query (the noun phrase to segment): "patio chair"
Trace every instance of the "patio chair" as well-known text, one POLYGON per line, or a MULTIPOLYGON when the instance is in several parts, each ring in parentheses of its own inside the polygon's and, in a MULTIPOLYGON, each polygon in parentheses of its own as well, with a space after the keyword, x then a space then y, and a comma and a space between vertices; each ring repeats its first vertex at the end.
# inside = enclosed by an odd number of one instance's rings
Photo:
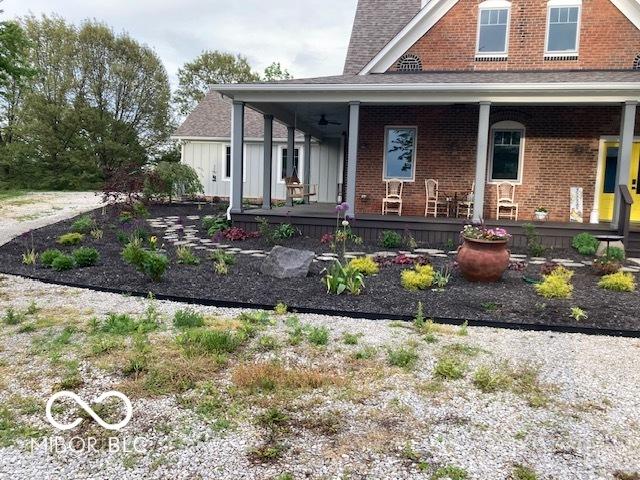
POLYGON ((449 215, 449 202, 439 200, 439 184, 437 180, 433 179, 426 179, 425 182, 426 199, 425 212, 425 217, 433 215, 433 217, 437 217, 438 215, 439 208, 443 207, 445 209, 447 218, 449 215))
POLYGON ((496 219, 506 218, 514 220, 518 220, 519 205, 515 201, 515 195, 516 185, 510 182, 502 182, 497 185, 497 212, 496 219))
POLYGON ((290 177, 285 177, 285 183, 288 197, 294 200, 301 200, 307 203, 309 202, 311 197, 317 196, 317 185, 308 185, 302 184, 295 173, 290 177))
POLYGON ((386 194, 382 201, 382 215, 385 215, 389 213, 397 213, 400 217, 402 214, 402 207, 403 203, 402 198, 404 182, 399 180, 386 180, 386 194))
POLYGON ((472 184, 471 190, 466 199, 458 202, 456 212, 456 217, 460 217, 462 212, 466 211, 466 218, 469 219, 473 216, 473 212, 475 189, 475 180, 472 184))

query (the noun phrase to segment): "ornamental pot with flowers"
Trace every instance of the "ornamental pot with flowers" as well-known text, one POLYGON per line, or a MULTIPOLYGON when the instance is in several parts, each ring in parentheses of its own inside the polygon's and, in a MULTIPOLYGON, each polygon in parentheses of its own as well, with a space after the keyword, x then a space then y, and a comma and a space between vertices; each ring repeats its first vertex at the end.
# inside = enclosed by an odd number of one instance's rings
POLYGON ((507 244, 511 236, 502 228, 488 228, 483 225, 466 225, 461 233, 463 244, 458 248, 457 261, 460 271, 465 279, 472 282, 497 282, 509 266, 510 252, 507 248, 507 244))
POLYGON ((549 215, 549 210, 544 207, 539 207, 535 209, 534 214, 535 220, 540 221, 545 221, 548 219, 549 215))

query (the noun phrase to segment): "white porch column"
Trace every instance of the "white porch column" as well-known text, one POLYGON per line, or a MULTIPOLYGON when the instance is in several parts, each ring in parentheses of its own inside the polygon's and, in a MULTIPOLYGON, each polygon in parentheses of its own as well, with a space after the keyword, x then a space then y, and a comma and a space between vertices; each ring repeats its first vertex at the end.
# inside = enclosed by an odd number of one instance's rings
POLYGON ((475 187, 474 196, 473 221, 480 221, 483 219, 484 211, 485 189, 487 172, 487 157, 488 153, 490 110, 491 106, 491 102, 480 102, 479 120, 478 129, 476 166, 475 187))
MULTIPOLYGON (((287 140, 286 177, 292 177, 294 170, 294 164, 295 142, 295 128, 291 126, 287 126, 287 140)), ((293 200, 290 196, 287 188, 286 195, 286 206, 293 206, 293 200)))
POLYGON ((263 209, 271 209, 272 195, 272 167, 273 145, 273 115, 264 115, 263 164, 263 209))
POLYGON ((351 217, 355 217, 356 191, 356 177, 357 169, 358 147, 359 122, 360 102, 349 102, 348 144, 347 161, 346 196, 345 200, 350 207, 348 212, 351 217))
MULTIPOLYGON (((305 134, 304 141, 304 159, 303 163, 304 175, 303 184, 309 186, 310 186, 311 170, 311 134, 305 134)), ((309 203, 309 196, 304 197, 304 202, 309 203)))
POLYGON ((243 102, 235 101, 234 100, 232 110, 231 150, 231 162, 230 203, 227 216, 230 220, 230 213, 242 213, 243 188, 244 138, 244 114, 245 106, 243 102))
MULTIPOLYGON (((637 101, 626 101, 622 108, 620 137, 618 155, 617 167, 616 186, 623 185, 630 185, 631 181, 630 174, 636 117, 637 101)), ((617 229, 620 212, 620 206, 621 200, 620 193, 616 187, 614 199, 614 210, 612 222, 612 227, 617 229)), ((599 191, 594 193, 599 196, 599 191)))

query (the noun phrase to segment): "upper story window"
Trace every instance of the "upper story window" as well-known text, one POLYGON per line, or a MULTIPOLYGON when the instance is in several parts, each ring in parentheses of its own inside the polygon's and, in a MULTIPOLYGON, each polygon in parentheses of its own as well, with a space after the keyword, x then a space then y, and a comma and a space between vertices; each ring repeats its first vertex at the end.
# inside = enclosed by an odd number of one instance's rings
POLYGON ((546 54, 553 56, 577 55, 579 47, 581 7, 581 2, 576 0, 550 0, 548 7, 548 21, 546 39, 546 54))
POLYGON ((479 13, 477 43, 477 49, 476 56, 481 57, 506 57, 508 50, 508 44, 510 12, 511 3, 503 0, 489 0, 479 4, 479 13))

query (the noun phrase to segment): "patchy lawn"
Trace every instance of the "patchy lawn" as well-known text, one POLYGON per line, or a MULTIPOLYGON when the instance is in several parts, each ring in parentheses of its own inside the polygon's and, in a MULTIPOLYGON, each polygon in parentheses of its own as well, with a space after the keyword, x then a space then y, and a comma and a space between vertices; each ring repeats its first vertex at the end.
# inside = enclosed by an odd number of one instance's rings
MULTIPOLYGON (((288 313, 231 310, 155 301, 48 285, 11 276, 1 276, 0 291, 0 477, 43 478, 52 473, 67 478, 85 478, 98 472, 106 478, 222 478, 226 479, 369 478, 479 479, 632 478, 640 472, 640 412, 639 339, 629 339, 443 326, 427 321, 419 325, 288 313), (83 423, 68 432, 57 432, 44 419, 44 405, 53 392, 70 389, 87 401, 113 388, 128 394, 133 404, 133 419, 121 432, 107 432, 80 411, 83 423), (30 444, 57 434, 77 445, 89 437, 97 439, 97 452, 90 454, 30 452, 30 444), (144 452, 108 452, 106 439, 142 439, 144 452)), ((123 415, 117 402, 94 406, 102 418, 116 423, 123 415)), ((52 411, 57 419, 74 420, 74 405, 62 402, 52 411)))

